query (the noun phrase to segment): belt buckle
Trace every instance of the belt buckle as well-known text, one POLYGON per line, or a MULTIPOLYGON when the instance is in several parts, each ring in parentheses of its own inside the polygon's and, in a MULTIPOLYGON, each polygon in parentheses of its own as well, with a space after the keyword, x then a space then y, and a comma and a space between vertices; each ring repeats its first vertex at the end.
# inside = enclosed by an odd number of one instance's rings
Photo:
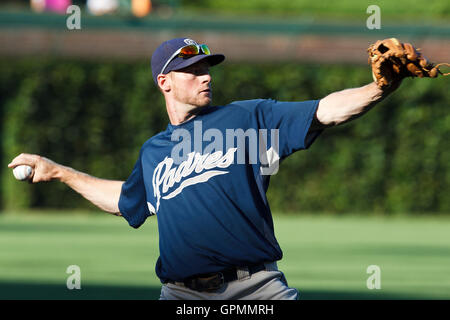
POLYGON ((193 290, 201 292, 204 291, 215 291, 219 289, 223 286, 225 282, 224 280, 224 276, 222 272, 208 274, 193 278, 187 279, 189 280, 184 281, 185 286, 193 290))

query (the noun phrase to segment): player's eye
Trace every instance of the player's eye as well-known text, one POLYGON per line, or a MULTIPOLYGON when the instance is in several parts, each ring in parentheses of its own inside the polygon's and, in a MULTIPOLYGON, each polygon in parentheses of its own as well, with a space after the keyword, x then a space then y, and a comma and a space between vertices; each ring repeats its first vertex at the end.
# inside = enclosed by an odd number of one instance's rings
POLYGON ((194 73, 199 76, 202 75, 210 74, 209 73, 209 68, 205 67, 203 68, 199 68, 195 69, 194 73))

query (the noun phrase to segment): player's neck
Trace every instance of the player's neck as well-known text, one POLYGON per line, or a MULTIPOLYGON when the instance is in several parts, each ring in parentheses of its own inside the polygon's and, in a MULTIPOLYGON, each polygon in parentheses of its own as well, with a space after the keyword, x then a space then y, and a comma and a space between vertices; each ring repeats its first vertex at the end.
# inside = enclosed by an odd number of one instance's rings
POLYGON ((166 104, 166 107, 169 119, 171 124, 174 125, 179 125, 196 117, 203 107, 201 107, 185 104, 182 105, 180 104, 175 105, 177 106, 166 104))

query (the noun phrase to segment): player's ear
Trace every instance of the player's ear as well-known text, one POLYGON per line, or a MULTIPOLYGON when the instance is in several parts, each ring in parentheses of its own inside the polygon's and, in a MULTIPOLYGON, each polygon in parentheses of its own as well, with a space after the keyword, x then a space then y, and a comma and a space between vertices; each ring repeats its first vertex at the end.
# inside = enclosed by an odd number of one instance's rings
POLYGON ((157 78, 159 88, 164 92, 166 92, 170 91, 170 77, 168 77, 168 74, 159 74, 157 78))

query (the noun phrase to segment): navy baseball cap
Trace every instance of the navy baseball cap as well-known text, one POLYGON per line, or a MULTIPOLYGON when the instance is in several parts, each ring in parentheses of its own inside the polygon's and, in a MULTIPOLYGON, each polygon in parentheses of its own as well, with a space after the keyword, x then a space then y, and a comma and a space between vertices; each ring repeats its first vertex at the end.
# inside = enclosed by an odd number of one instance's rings
MULTIPOLYGON (((161 72, 163 67, 174 54, 178 50, 183 47, 194 44, 195 45, 199 45, 194 40, 187 38, 178 38, 169 40, 161 44, 155 51, 152 56, 151 63, 152 74, 155 84, 158 85, 157 78, 161 72)), ((188 58, 176 57, 165 67, 164 74, 187 67, 199 61, 206 59, 212 67, 224 61, 225 57, 223 54, 213 54, 207 55, 201 52, 200 54, 192 56, 188 58)))

